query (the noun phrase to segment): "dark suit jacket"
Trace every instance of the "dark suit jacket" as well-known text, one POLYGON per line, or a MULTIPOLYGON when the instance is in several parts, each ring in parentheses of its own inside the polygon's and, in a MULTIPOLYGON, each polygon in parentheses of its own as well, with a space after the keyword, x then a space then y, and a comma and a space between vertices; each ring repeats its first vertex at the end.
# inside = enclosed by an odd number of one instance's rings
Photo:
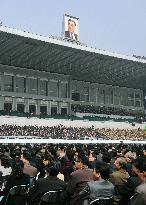
POLYGON ((117 189, 119 196, 120 194, 121 198, 119 202, 119 205, 124 205, 122 204, 127 205, 128 205, 130 200, 130 197, 134 194, 135 188, 139 185, 140 185, 141 182, 138 176, 131 176, 133 177, 129 177, 125 185, 120 187, 119 189, 118 187, 118 191, 117 189))
POLYGON ((10 175, 8 179, 5 187, 3 191, 3 195, 6 196, 7 196, 8 193, 11 188, 18 185, 26 185, 30 184, 30 179, 29 175, 23 173, 20 177, 16 177, 15 175, 10 175))
POLYGON ((131 176, 133 177, 129 177, 125 185, 123 186, 122 187, 122 188, 118 190, 119 194, 124 197, 129 197, 130 198, 134 193, 135 188, 139 185, 140 185, 141 182, 138 176, 131 176))
POLYGON ((23 173, 27 174, 31 177, 35 177, 37 173, 37 169, 29 164, 28 165, 24 165, 23 173))
POLYGON ((94 178, 92 170, 88 168, 84 168, 86 169, 80 169, 75 171, 71 174, 71 178, 67 186, 67 194, 70 199, 70 205, 80 205, 81 203, 80 199, 79 192, 82 191, 89 181, 94 180, 94 178))
POLYGON ((114 171, 110 176, 110 182, 111 182, 116 186, 122 186, 126 183, 128 178, 129 178, 129 176, 128 172, 121 170, 117 170, 119 171, 114 171))
MULTIPOLYGON (((65 37, 66 37, 71 39, 69 31, 65 31, 65 37)), ((78 40, 78 38, 77 34, 74 33, 75 39, 76 40, 78 40)))
POLYGON ((134 196, 132 197, 130 205, 146 205, 146 183, 143 183, 141 184, 136 188, 134 196))
POLYGON ((80 198, 84 200, 83 201, 86 199, 90 201, 95 200, 97 198, 109 198, 113 197, 114 193, 114 185, 110 182, 106 180, 101 179, 97 181, 92 181, 88 182, 86 187, 80 192, 80 198))
POLYGON ((42 196, 43 196, 43 194, 49 191, 65 190, 66 188, 66 183, 63 181, 59 179, 55 176, 49 176, 45 178, 41 178, 37 180, 35 186, 30 189, 29 196, 29 205, 38 205, 42 196))
MULTIPOLYGON (((10 175, 8 179, 5 187, 3 191, 3 195, 6 197, 2 200, 1 204, 3 204, 5 201, 10 189, 15 186, 20 185, 26 185, 30 184, 30 177, 27 175, 23 173, 20 177, 16 177, 15 175, 10 175)), ((15 205, 21 205, 25 204, 26 197, 24 195, 24 199, 21 195, 20 197, 18 196, 19 197, 13 196, 12 195, 9 199, 9 200, 8 204, 15 205), (15 197, 15 201, 14 199, 15 197)))

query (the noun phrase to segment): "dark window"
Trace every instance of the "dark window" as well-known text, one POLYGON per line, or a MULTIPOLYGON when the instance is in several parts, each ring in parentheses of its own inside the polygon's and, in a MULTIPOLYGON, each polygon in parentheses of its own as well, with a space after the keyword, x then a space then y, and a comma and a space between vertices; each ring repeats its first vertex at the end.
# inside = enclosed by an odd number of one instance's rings
POLYGON ((81 94, 81 101, 89 102, 89 87, 84 87, 81 94))
POLYGON ((61 115, 66 115, 67 113, 67 108, 61 108, 61 115))
POLYGON ((28 79, 28 93, 32 94, 36 94, 37 96, 37 79, 29 78, 28 79))
POLYGON ((56 115, 57 113, 57 107, 53 106, 52 108, 51 106, 51 115, 56 115))
POLYGON ((140 93, 136 93, 135 95, 135 99, 136 98, 140 99, 141 97, 140 93))
POLYGON ((24 104, 17 104, 17 111, 23 113, 24 112, 24 108, 25 108, 24 104))
POLYGON ((25 93, 26 91, 26 79, 23 77, 16 76, 16 92, 19 93, 25 93))
POLYGON ((34 114, 36 113, 36 106, 34 105, 29 105, 29 113, 34 114))
POLYGON ((135 106, 138 107, 142 106, 141 105, 141 101, 136 100, 135 102, 135 106))
POLYGON ((128 98, 134 98, 134 93, 128 93, 128 98))
POLYGON ((47 106, 40 106, 40 113, 46 115, 47 113, 47 106))
POLYGON ((72 100, 76 101, 80 101, 80 93, 72 93, 72 100))
POLYGON ((58 82, 54 81, 50 81, 49 84, 49 95, 52 97, 58 97, 58 82))
POLYGON ((14 80, 13 76, 8 75, 4 75, 4 91, 11 92, 13 92, 13 86, 14 80))
POLYGON ((48 84, 46 80, 40 80, 40 95, 42 95, 47 96, 48 94, 48 84))
POLYGON ((63 98, 67 98, 68 84, 66 83, 62 83, 60 84, 61 96, 59 97, 63 98))
POLYGON ((4 103, 4 110, 8 112, 12 111, 12 103, 4 103))

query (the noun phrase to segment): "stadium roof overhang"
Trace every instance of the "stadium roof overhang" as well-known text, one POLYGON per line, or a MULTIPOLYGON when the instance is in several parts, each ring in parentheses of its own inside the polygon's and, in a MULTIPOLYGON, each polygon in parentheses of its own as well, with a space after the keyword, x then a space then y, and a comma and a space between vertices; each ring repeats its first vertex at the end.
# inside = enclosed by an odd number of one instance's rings
POLYGON ((73 79, 95 83, 114 85, 118 86, 135 88, 142 89, 146 89, 146 60, 122 55, 101 50, 89 47, 83 45, 78 42, 70 42, 66 40, 50 37, 46 37, 19 30, 6 27, 0 25, 0 63, 13 66, 39 70, 68 75, 71 75, 73 79))

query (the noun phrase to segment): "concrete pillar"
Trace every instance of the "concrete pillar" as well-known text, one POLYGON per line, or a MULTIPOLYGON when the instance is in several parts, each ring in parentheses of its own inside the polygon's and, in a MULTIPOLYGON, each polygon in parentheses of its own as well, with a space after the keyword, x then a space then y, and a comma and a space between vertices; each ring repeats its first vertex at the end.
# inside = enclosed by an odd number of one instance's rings
POLYGON ((13 92, 16 92, 16 76, 17 75, 13 76, 13 92))
POLYGON ((51 103, 52 102, 48 101, 47 110, 47 115, 51 115, 51 103))
POLYGON ((40 95, 40 78, 37 78, 37 94, 40 95))
POLYGON ((4 97, 0 96, 0 110, 4 110, 4 97))

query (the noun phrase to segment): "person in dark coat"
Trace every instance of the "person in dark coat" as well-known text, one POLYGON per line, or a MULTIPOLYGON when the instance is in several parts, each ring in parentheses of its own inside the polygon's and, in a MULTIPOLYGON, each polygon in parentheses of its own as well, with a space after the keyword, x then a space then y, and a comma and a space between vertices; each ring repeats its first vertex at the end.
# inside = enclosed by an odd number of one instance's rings
MULTIPOLYGON (((4 189, 2 193, 2 194, 4 197, 1 203, 0 204, 0 205, 5 203, 7 196, 11 188, 15 186, 22 185, 28 185, 28 187, 30 183, 30 179, 29 175, 28 175, 24 173, 23 172, 24 165, 22 161, 20 160, 16 160, 16 162, 14 166, 11 174, 8 178, 4 189)), ((14 201, 14 196, 13 196, 11 197, 10 197, 7 203, 7 204, 16 205, 23 205, 23 204, 25 205, 25 201, 27 200, 25 196, 24 197, 20 196, 22 197, 16 197, 15 195, 15 199, 14 201)))
POLYGON ((121 204, 128 205, 130 203, 130 199, 134 193, 135 190, 137 186, 139 186, 141 183, 141 179, 140 181, 139 175, 141 171, 142 167, 142 160, 140 157, 139 159, 135 159, 132 165, 132 167, 133 175, 129 177, 126 184, 120 189, 118 191, 121 197, 122 197, 120 201, 119 200, 119 205, 123 205, 121 204))
POLYGON ((146 163, 144 162, 143 162, 141 170, 141 174, 140 172, 139 175, 138 175, 141 181, 141 184, 140 185, 136 187, 135 192, 132 198, 131 197, 131 201, 130 205, 146 205, 146 163))
POLYGON ((91 181, 87 183, 87 185, 80 193, 80 197, 82 200, 84 205, 85 204, 89 204, 89 201, 92 201, 98 198, 100 199, 105 198, 109 198, 113 197, 114 193, 114 185, 110 182, 108 180, 109 178, 110 168, 108 164, 103 162, 97 162, 95 168, 93 169, 93 173, 95 177, 95 181, 91 181))
POLYGON ((54 166, 48 166, 46 167, 47 177, 45 178, 41 178, 37 180, 35 185, 30 189, 29 196, 29 205, 39 205, 40 200, 43 195, 47 192, 50 191, 54 191, 65 190, 66 188, 66 183, 58 178, 57 177, 59 170, 54 166))
POLYGON ((81 205, 81 203, 82 203, 80 199, 79 192, 82 191, 89 181, 94 180, 94 176, 92 170, 87 167, 88 161, 83 157, 82 157, 75 161, 76 172, 75 170, 71 175, 71 178, 68 183, 66 193, 67 191, 67 198, 69 198, 69 201, 70 205, 81 205))

